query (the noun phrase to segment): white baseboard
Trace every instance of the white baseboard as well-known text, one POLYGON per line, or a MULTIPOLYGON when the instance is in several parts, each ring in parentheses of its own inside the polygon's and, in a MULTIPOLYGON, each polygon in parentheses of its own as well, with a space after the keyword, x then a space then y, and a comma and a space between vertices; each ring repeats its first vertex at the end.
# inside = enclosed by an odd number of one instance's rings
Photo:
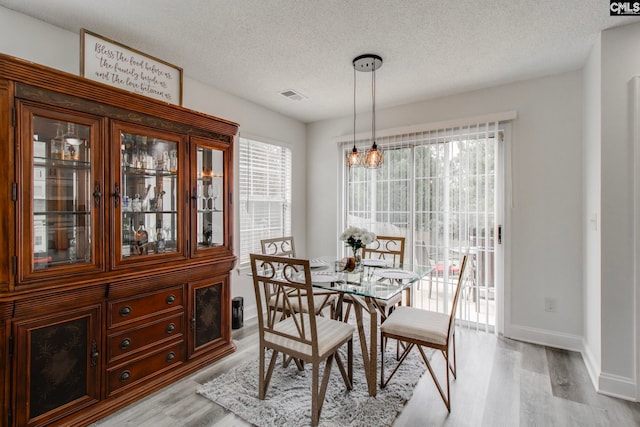
POLYGON ((597 391, 602 394, 631 401, 637 401, 636 390, 637 385, 633 379, 612 374, 605 373, 601 373, 599 379, 599 386, 597 387, 597 391))
POLYGON ((604 373, 601 370, 600 364, 596 359, 591 350, 583 340, 583 346, 582 355, 589 375, 596 391, 602 394, 631 401, 638 401, 637 392, 637 385, 633 379, 612 374, 604 373))
POLYGON ((511 325, 508 329, 509 336, 506 337, 518 340, 567 350, 582 352, 583 348, 583 340, 582 336, 571 334, 562 333, 519 325, 511 325))

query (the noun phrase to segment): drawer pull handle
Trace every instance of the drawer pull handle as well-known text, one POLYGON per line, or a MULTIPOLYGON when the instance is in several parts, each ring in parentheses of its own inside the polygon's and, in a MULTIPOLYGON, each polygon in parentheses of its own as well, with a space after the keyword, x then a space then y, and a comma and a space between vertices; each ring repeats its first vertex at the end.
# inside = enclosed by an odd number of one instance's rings
POLYGON ((166 299, 167 306, 168 305, 170 305, 174 303, 176 299, 175 295, 169 295, 166 299))
POLYGON ((129 348, 129 347, 131 344, 131 339, 127 338, 125 338, 120 344, 120 348, 124 350, 125 349, 129 348))
POLYGON ((170 352, 170 354, 169 352, 166 358, 167 363, 168 362, 172 361, 175 357, 175 353, 174 352, 170 352))
POLYGON ((119 313, 121 317, 125 317, 129 315, 132 311, 132 308, 129 306, 125 306, 120 309, 119 313))
POLYGON ((174 323, 172 323, 168 325, 165 332, 169 334, 173 332, 176 328, 174 323))
POLYGON ((130 371, 127 370, 122 373, 119 378, 120 382, 124 382, 128 380, 131 376, 131 375, 130 371))

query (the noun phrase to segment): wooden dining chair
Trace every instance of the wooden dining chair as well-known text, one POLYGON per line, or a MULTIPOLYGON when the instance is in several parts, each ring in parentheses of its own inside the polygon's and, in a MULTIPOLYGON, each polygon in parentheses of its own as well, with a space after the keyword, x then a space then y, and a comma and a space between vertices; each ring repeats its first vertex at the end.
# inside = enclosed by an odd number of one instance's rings
POLYGON ((383 389, 392 378, 413 348, 417 348, 433 379, 447 410, 451 412, 450 387, 449 371, 456 377, 455 336, 455 317, 456 309, 465 276, 465 269, 467 262, 467 255, 462 257, 460 270, 450 312, 449 314, 411 307, 400 307, 393 311, 381 326, 381 368, 380 385, 383 389), (385 357, 385 342, 390 338, 395 339, 402 344, 403 350, 395 367, 389 377, 385 379, 384 369, 385 357), (431 366, 423 347, 440 350, 445 360, 446 382, 446 396, 441 384, 431 366))
MULTIPOLYGON (((260 241, 261 245, 262 254, 265 255, 289 258, 296 258, 294 238, 293 236, 282 237, 263 239, 260 241)), ((325 308, 329 308, 331 317, 334 319, 338 294, 324 290, 313 289, 316 314, 321 315, 325 308)), ((277 311, 283 312, 282 308, 274 301, 270 301, 271 308, 277 311)), ((310 308, 302 301, 301 306, 295 307, 295 302, 293 307, 300 311, 306 311, 310 308)))
MULTIPOLYGON (((377 236, 375 241, 363 248, 362 253, 362 262, 366 264, 366 260, 380 260, 387 263, 387 268, 402 268, 404 263, 405 237, 383 236, 377 236)), ((402 305, 403 293, 399 293, 388 300, 380 299, 374 301, 379 308, 383 321, 395 307, 402 305)), ((347 295, 344 299, 346 306, 343 317, 346 322, 349 316, 351 306, 351 302, 347 295)), ((410 290, 406 290, 407 299, 407 305, 410 301, 410 290)))
POLYGON ((362 258, 363 260, 368 259, 383 260, 389 262, 390 266, 402 268, 404 262, 405 242, 405 237, 383 236, 377 236, 374 242, 363 248, 362 258))
MULTIPOLYGON (((383 260, 390 263, 390 267, 403 269, 405 249, 405 237, 385 236, 377 236, 376 240, 367 247, 363 248, 363 259, 383 260)), ((379 304, 383 309, 385 317, 397 306, 402 305, 402 299, 403 293, 406 297, 406 305, 410 305, 411 295, 411 287, 406 287, 402 294, 399 294, 389 300, 380 300, 379 304)))
POLYGON ((304 362, 311 365, 312 384, 311 397, 311 425, 316 426, 319 421, 333 362, 335 360, 348 391, 352 389, 353 370, 353 335, 355 328, 340 321, 311 314, 315 312, 309 261, 300 259, 276 257, 265 255, 251 254, 250 256, 258 314, 259 336, 259 399, 265 400, 278 355, 280 352, 294 358, 298 369, 304 370, 304 362), (270 318, 275 312, 266 308, 265 302, 274 298, 281 303, 288 315, 278 318, 270 318), (338 350, 347 343, 347 364, 346 369, 338 350), (272 350, 268 368, 266 364, 267 350, 272 350), (297 309, 306 304, 310 309, 307 313, 297 309), (325 361, 321 379, 320 377, 321 363, 325 361))

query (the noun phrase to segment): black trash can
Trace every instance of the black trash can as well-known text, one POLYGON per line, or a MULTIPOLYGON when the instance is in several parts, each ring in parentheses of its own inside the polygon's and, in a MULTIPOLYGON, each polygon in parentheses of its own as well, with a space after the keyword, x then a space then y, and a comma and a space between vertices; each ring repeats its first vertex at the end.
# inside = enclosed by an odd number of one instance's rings
POLYGON ((243 325, 243 297, 236 297, 232 299, 232 329, 240 329, 243 325))

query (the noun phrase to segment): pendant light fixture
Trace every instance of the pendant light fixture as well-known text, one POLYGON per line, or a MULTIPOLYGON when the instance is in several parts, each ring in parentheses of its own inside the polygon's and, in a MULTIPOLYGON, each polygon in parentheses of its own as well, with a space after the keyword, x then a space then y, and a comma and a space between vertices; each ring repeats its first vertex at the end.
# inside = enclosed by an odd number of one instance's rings
POLYGON ((347 154, 347 164, 349 167, 354 166, 363 166, 369 168, 377 168, 381 166, 383 162, 383 151, 377 146, 375 136, 375 123, 376 119, 375 108, 375 71, 381 67, 383 62, 380 56, 373 54, 364 54, 357 57, 353 60, 354 74, 354 124, 353 128, 354 144, 352 151, 347 154), (372 146, 363 157, 363 153, 359 153, 356 147, 355 142, 356 112, 356 75, 355 71, 372 73, 372 138, 372 146))

